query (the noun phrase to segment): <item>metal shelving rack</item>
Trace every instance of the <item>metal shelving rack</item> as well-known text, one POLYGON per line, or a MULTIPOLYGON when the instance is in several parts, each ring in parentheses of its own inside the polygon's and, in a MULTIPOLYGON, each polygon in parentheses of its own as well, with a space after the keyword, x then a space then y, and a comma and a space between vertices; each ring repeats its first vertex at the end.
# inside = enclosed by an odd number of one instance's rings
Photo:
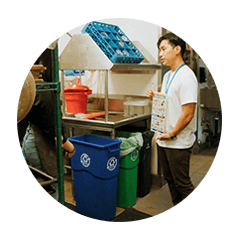
POLYGON ((61 79, 62 89, 64 89, 64 83, 63 70, 86 70, 93 71, 98 70, 104 72, 105 88, 105 121, 84 119, 78 119, 68 115, 65 111, 65 98, 64 91, 62 91, 63 116, 63 120, 68 127, 76 127, 89 128, 102 131, 110 132, 112 137, 115 138, 115 129, 118 127, 142 120, 150 119, 150 114, 128 118, 128 119, 116 117, 116 120, 112 115, 110 120, 109 117, 108 101, 109 97, 108 86, 108 79, 109 71, 118 74, 124 73, 146 74, 155 73, 156 71, 161 69, 161 65, 157 63, 153 57, 148 52, 139 42, 133 42, 143 54, 145 58, 140 64, 112 63, 88 34, 77 34, 72 36, 72 37, 68 44, 60 55, 59 68, 61 72, 61 79))
POLYGON ((53 51, 53 74, 54 82, 52 83, 42 83, 36 84, 36 91, 40 92, 43 91, 52 91, 54 92, 55 104, 55 116, 56 126, 57 148, 57 156, 58 174, 58 178, 59 198, 59 202, 64 205, 65 205, 64 191, 64 168, 62 150, 62 134, 61 115, 61 111, 60 96, 61 86, 59 80, 59 73, 58 52, 58 44, 53 51), (46 86, 49 88, 44 88, 46 86))

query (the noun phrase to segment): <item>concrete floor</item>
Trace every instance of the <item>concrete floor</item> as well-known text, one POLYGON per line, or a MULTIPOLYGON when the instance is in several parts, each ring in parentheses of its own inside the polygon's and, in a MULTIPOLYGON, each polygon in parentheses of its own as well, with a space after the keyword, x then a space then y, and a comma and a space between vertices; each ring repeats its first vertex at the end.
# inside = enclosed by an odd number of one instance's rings
MULTIPOLYGON (((156 186, 152 186, 149 194, 142 198, 137 198, 137 203, 132 207, 140 211, 154 216, 159 214, 173 207, 168 187, 167 184, 160 188, 156 186)), ((190 176, 194 186, 197 187, 207 173, 213 161, 216 154, 217 148, 212 148, 206 150, 200 154, 191 156, 190 165, 190 176)), ((69 175, 65 175, 65 202, 69 203, 76 206, 76 203, 73 196, 73 192, 72 187, 73 187, 71 179, 69 175)), ((116 216, 123 212, 125 209, 117 207, 116 210, 116 216)))

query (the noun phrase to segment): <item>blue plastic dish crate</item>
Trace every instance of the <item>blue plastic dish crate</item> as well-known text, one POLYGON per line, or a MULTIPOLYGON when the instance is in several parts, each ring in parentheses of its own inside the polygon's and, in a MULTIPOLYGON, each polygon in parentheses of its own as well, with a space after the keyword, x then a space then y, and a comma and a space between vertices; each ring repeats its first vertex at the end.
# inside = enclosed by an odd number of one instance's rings
POLYGON ((91 22, 86 24, 82 30, 82 33, 87 33, 94 41, 111 61, 111 62, 116 63, 140 63, 144 58, 144 56, 118 26, 113 25, 104 23, 96 22, 91 22))
POLYGON ((69 138, 69 140, 73 143, 76 150, 75 154, 71 159, 71 166, 73 170, 74 178, 74 186, 77 212, 89 217, 95 218, 96 219, 108 221, 114 218, 116 213, 117 187, 119 169, 120 153, 120 147, 121 141, 117 140, 85 134, 69 138))

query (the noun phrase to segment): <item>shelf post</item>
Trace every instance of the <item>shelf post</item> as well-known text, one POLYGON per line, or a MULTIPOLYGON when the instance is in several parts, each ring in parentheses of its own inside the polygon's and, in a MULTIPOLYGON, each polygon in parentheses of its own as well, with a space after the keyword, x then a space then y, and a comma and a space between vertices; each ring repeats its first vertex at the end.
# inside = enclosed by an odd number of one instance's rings
POLYGON ((105 70, 104 73, 105 77, 104 75, 105 79, 105 122, 108 122, 109 120, 109 114, 108 116, 109 112, 108 95, 108 70, 105 70))
MULTIPOLYGON (((56 126, 57 146, 57 151, 58 179, 58 180, 59 202, 64 205, 65 205, 64 192, 64 174, 63 167, 64 169, 63 162, 62 143, 62 133, 61 114, 60 94, 60 90, 56 91, 54 95, 55 99, 55 118, 56 126)), ((55 48, 53 51, 53 76, 55 84, 59 83, 59 72, 58 53, 58 46, 57 44, 55 48)))

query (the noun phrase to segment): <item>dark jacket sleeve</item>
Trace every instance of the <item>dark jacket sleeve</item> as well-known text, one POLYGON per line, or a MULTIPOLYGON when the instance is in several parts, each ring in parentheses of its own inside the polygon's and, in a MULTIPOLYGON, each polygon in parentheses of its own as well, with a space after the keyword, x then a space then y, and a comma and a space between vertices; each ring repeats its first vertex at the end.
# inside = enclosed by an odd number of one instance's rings
MULTIPOLYGON (((34 104, 32 108, 27 116, 28 121, 35 125, 42 130, 44 135, 54 144, 55 144, 56 131, 55 118, 55 108, 54 93, 50 92, 39 92, 36 94, 36 98, 34 104)), ((65 143, 67 139, 66 136, 65 132, 65 128, 62 123, 62 129, 63 143, 65 143)))

